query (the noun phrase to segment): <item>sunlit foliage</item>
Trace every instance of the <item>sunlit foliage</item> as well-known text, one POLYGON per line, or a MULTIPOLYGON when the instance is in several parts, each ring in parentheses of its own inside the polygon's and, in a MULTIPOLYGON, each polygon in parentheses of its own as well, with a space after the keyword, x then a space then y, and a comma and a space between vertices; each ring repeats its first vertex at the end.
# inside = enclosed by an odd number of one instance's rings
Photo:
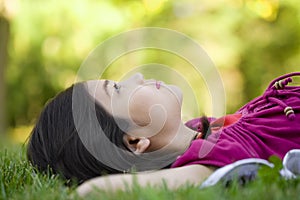
MULTIPOLYGON (((74 82, 78 69, 91 50, 106 39, 121 32, 148 26, 168 28, 184 33, 196 41, 206 50, 218 69, 223 79, 227 97, 227 113, 233 112, 247 101, 261 93, 271 79, 278 75, 299 69, 300 56, 299 52, 300 32, 300 7, 298 3, 292 0, 189 0, 182 1, 176 0, 131 0, 127 1, 115 0, 108 1, 88 0, 84 1, 78 0, 71 1, 65 0, 58 1, 6 0, 6 5, 9 9, 9 19, 11 26, 11 34, 9 44, 9 65, 6 71, 8 121, 10 126, 19 126, 33 123, 47 100, 52 97, 59 91, 69 86, 74 82)), ((201 105, 199 109, 195 106, 194 112, 189 111, 185 112, 190 102, 186 100, 183 113, 185 118, 193 117, 205 113, 210 114, 209 95, 205 90, 205 84, 198 82, 199 78, 193 77, 192 67, 183 60, 170 54, 146 50, 117 60, 105 74, 108 78, 121 79, 123 74, 137 66, 149 63, 159 63, 175 69, 186 77, 193 88, 197 88, 196 99, 201 105), (138 57, 138 61, 128 62, 132 56, 138 57)))

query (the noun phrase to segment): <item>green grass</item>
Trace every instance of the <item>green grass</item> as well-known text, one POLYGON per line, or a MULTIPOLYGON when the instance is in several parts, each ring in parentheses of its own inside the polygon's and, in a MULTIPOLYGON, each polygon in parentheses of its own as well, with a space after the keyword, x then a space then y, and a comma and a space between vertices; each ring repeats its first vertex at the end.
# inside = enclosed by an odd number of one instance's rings
MULTIPOLYGON (((130 200, 135 199, 143 200, 180 199, 256 199, 300 199, 300 179, 288 181, 281 179, 277 171, 281 166, 280 161, 274 159, 272 160, 276 165, 275 169, 271 170, 267 169, 262 169, 257 180, 243 187, 233 184, 230 188, 225 188, 221 185, 201 190, 194 186, 187 185, 175 191, 169 190, 166 184, 160 188, 151 187, 141 188, 137 184, 130 190, 123 192, 120 191, 113 194, 99 191, 96 191, 84 199, 126 199, 130 200)), ((75 187, 66 187, 63 181, 56 176, 45 174, 37 173, 27 161, 25 155, 25 148, 20 145, 11 145, 6 147, 0 146, 0 199, 20 199, 24 200, 45 199, 80 199, 75 192, 75 187)))

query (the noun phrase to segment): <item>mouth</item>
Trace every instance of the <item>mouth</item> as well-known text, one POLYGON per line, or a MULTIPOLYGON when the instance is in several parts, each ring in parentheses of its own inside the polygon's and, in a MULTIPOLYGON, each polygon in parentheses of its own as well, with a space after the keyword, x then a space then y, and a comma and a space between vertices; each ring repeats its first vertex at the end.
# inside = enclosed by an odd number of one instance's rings
POLYGON ((156 88, 159 89, 160 89, 161 85, 161 82, 160 81, 156 81, 156 88))

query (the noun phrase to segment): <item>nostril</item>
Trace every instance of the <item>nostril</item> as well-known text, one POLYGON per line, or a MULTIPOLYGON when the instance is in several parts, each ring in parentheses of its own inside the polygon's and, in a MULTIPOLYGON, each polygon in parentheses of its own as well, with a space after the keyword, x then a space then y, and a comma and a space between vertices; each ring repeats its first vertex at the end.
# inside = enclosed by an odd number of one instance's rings
POLYGON ((143 74, 139 73, 138 73, 134 75, 134 79, 138 82, 136 83, 143 84, 144 82, 144 78, 143 74))

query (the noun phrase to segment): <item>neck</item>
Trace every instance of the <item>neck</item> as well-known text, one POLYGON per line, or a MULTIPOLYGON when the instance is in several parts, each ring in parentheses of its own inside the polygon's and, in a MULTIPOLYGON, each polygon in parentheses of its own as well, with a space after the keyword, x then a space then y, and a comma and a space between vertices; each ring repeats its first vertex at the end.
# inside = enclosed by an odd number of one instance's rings
POLYGON ((185 152, 186 150, 190 145, 193 140, 197 135, 198 133, 191 129, 186 126, 181 122, 178 128, 175 136, 170 144, 174 150, 179 152, 181 154, 185 152))

